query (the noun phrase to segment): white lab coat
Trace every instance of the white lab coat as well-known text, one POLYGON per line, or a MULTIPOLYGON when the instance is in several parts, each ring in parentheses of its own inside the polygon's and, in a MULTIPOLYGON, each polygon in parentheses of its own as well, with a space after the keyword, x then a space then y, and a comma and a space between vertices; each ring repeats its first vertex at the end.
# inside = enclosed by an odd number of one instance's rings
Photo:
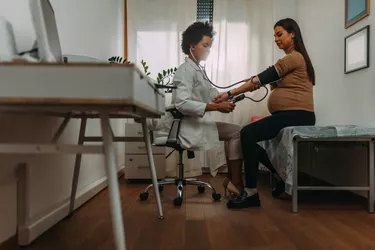
MULTIPOLYGON (((181 123, 179 137, 183 148, 195 151, 212 149, 220 146, 217 126, 210 113, 205 111, 206 106, 208 103, 212 103, 212 99, 219 94, 219 91, 211 85, 199 67, 190 58, 186 58, 185 61, 177 70, 172 83, 178 88, 173 90, 171 104, 174 104, 179 111, 184 115, 184 117, 181 123)), ((162 122, 165 131, 169 131, 173 120, 172 114, 167 113, 162 122)))

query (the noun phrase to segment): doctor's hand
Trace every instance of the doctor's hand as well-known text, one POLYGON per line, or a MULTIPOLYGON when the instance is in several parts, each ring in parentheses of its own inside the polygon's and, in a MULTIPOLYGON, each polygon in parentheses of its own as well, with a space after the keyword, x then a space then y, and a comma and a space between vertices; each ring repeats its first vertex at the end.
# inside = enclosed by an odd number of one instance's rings
POLYGON ((212 99, 214 100, 211 100, 215 103, 220 103, 224 101, 227 101, 228 99, 229 98, 227 93, 223 93, 219 95, 212 99))
POLYGON ((223 102, 217 103, 214 105, 217 107, 217 111, 221 112, 222 113, 229 113, 233 111, 236 105, 230 102, 224 101, 223 102))

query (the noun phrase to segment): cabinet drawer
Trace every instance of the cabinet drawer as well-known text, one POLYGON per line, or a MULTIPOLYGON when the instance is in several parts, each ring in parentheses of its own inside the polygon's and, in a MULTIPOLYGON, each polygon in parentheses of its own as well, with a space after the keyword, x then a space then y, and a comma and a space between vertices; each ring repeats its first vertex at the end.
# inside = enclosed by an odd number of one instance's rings
MULTIPOLYGON (((124 171, 125 175, 125 179, 151 179, 151 173, 148 160, 147 155, 126 155, 125 158, 125 166, 124 171)), ((166 165, 165 156, 163 155, 155 155, 153 156, 154 160, 158 179, 159 178, 165 178, 166 172, 166 165)))
MULTIPOLYGON (((141 154, 145 155, 146 158, 147 156, 146 144, 143 142, 128 142, 130 143, 125 143, 125 153, 126 155, 133 154, 141 154)), ((155 154, 165 154, 165 147, 152 147, 152 153, 155 154)))
POLYGON ((128 123, 126 124, 125 125, 125 136, 128 137, 142 137, 144 136, 142 128, 142 125, 138 123, 128 123))

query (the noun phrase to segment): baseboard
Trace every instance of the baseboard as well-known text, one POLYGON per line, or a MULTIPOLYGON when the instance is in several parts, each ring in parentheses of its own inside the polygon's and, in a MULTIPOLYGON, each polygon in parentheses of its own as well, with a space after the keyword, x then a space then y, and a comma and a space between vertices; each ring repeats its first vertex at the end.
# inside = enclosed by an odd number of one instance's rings
POLYGON ((1 243, 0 244, 0 250, 5 250, 14 249, 17 244, 17 236, 15 235, 13 236, 1 243))
MULTIPOLYGON (((25 246, 31 244, 34 240, 56 224, 67 216, 69 212, 69 198, 63 204, 41 218, 29 225, 19 225, 18 230, 18 244, 21 246, 25 246)), ((105 176, 90 185, 77 193, 77 195, 74 208, 75 210, 84 204, 91 199, 100 192, 107 187, 107 177, 105 176)), ((122 169, 118 171, 118 177, 120 177, 124 174, 122 169)))

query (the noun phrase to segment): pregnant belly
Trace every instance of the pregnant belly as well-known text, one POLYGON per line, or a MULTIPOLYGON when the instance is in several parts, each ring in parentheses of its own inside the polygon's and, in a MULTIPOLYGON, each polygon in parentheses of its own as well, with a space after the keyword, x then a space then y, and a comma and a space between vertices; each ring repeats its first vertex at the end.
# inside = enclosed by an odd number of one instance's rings
POLYGON ((286 110, 304 110, 314 112, 312 94, 304 91, 298 91, 291 89, 281 88, 277 88, 272 91, 268 99, 268 109, 270 113, 286 110))

